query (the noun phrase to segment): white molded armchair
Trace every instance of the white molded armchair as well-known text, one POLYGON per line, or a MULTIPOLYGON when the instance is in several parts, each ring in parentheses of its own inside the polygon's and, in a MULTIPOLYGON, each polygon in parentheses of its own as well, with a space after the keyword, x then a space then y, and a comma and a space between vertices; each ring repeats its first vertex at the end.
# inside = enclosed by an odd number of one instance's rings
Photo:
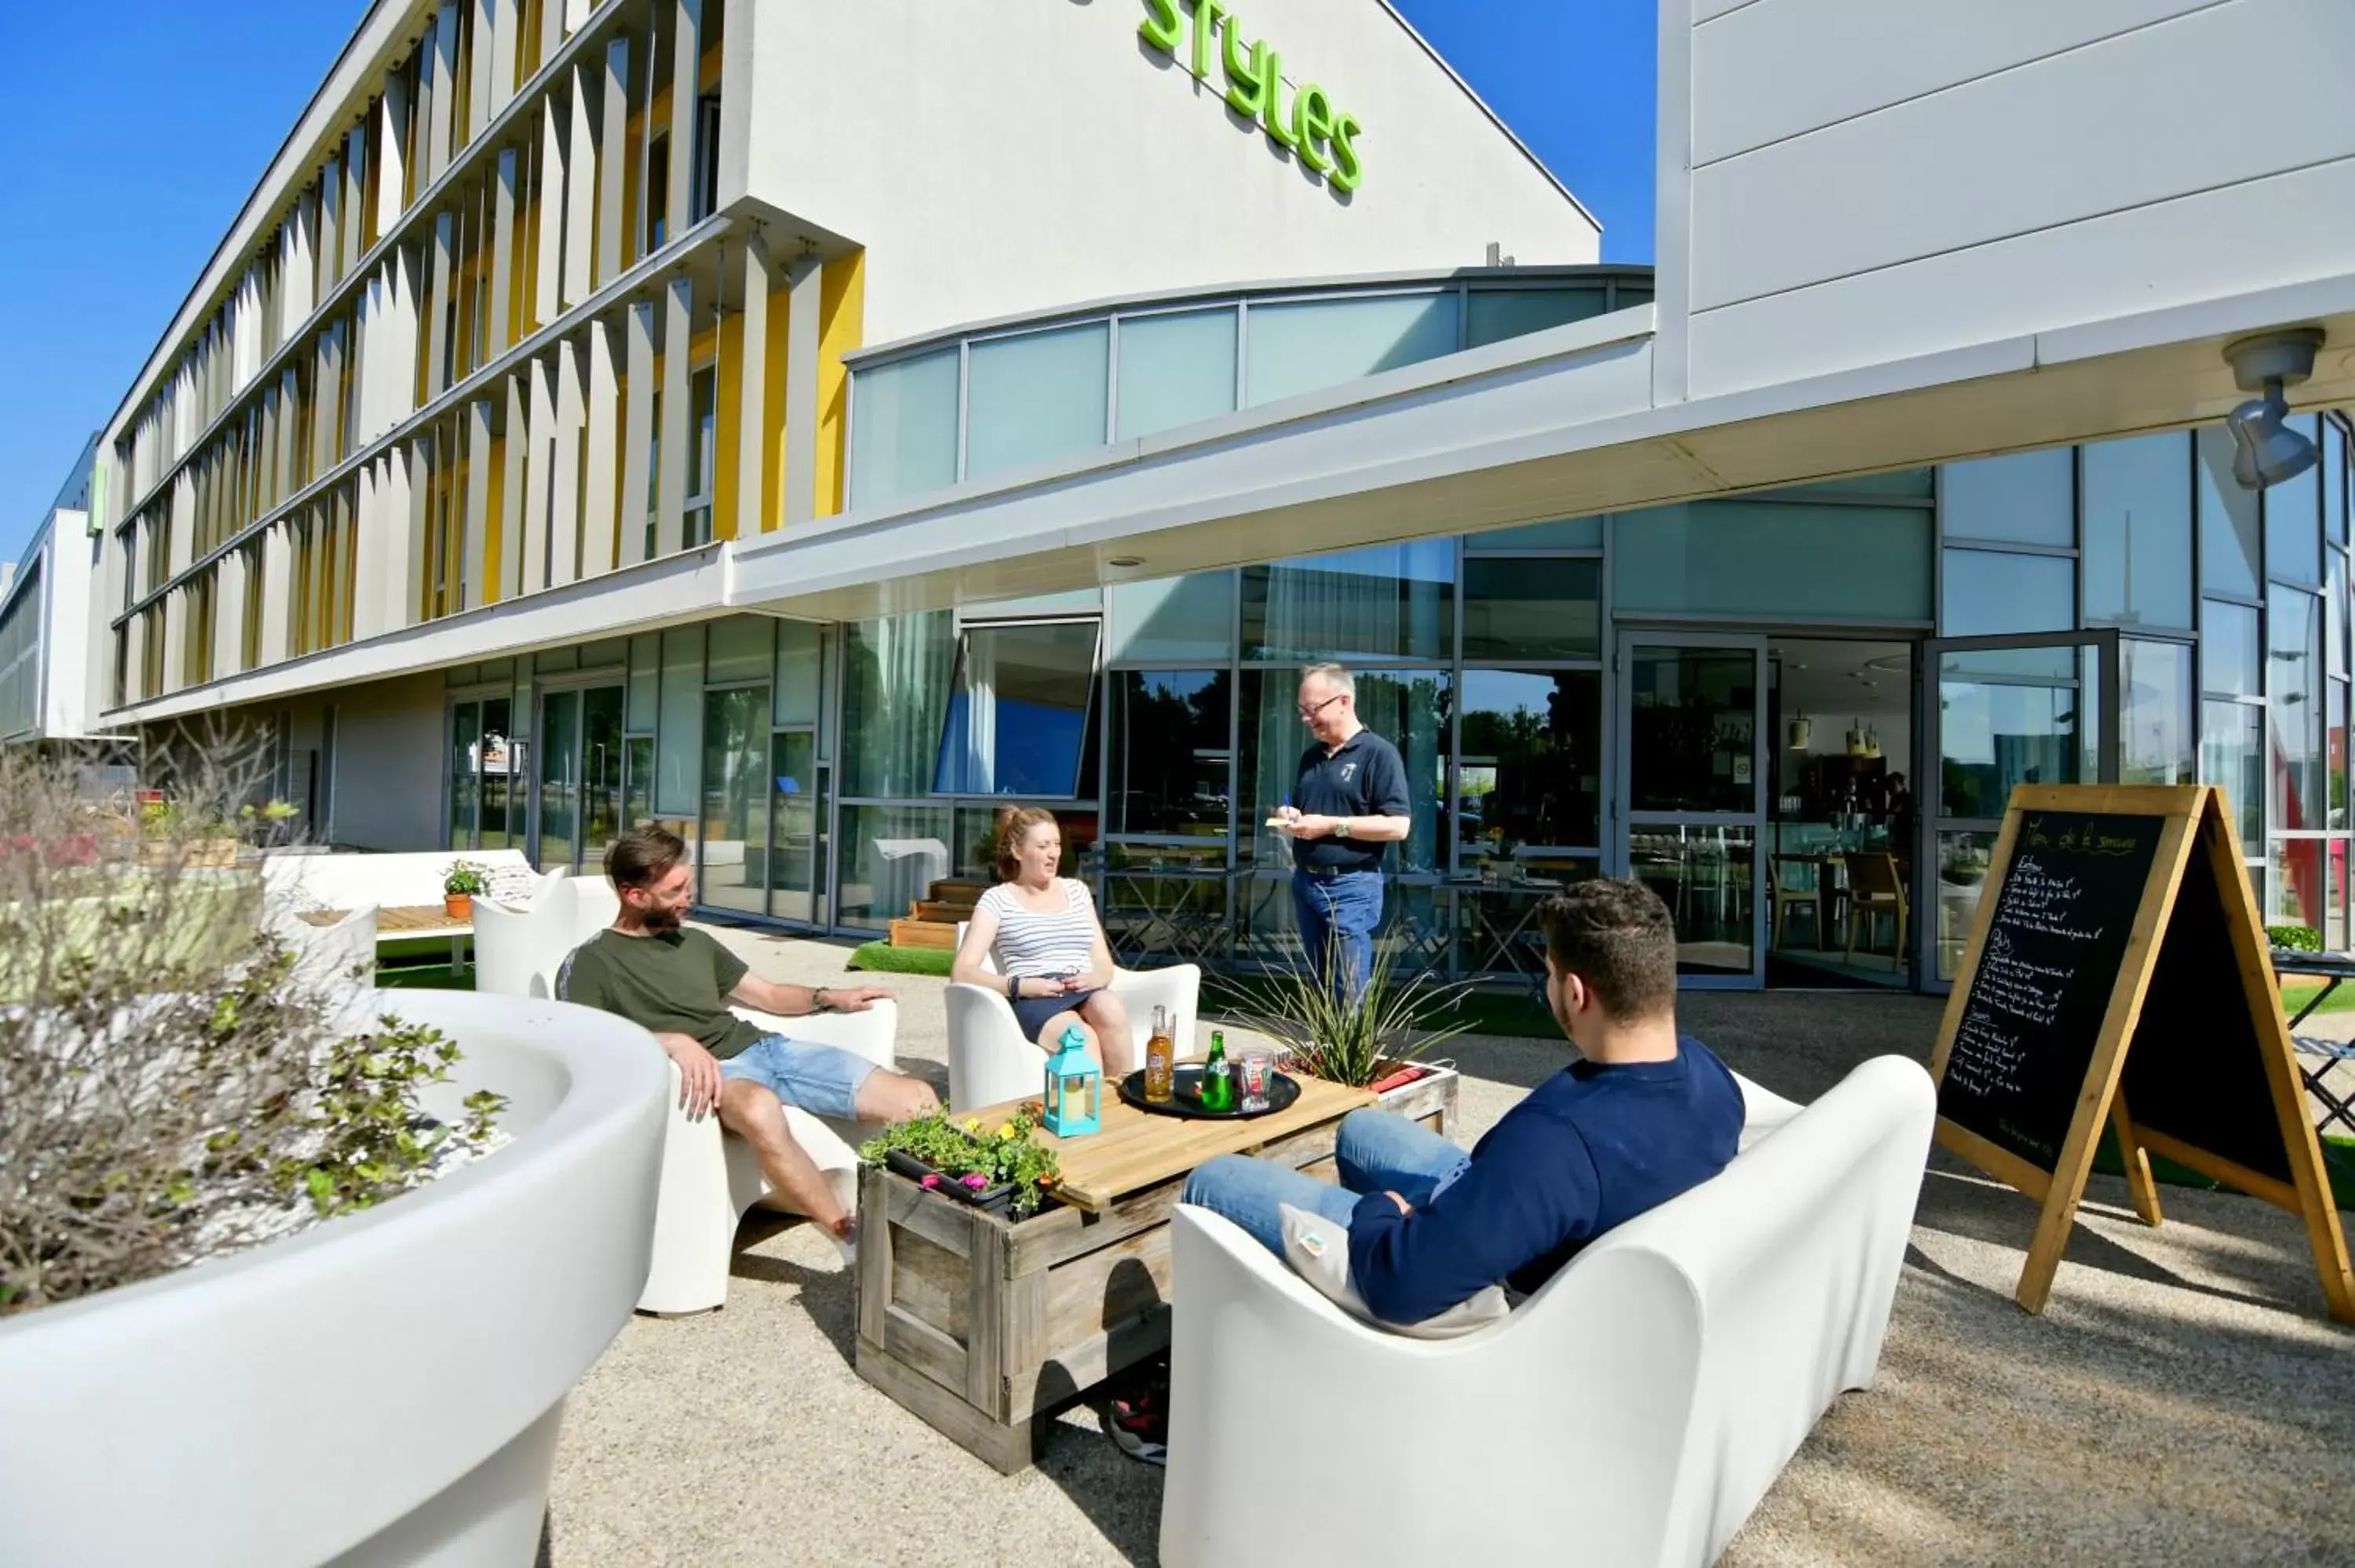
POLYGON ((619 909, 617 897, 605 879, 552 874, 537 885, 533 897, 522 904, 477 899, 473 913, 476 990, 500 994, 541 998, 553 997, 558 972, 570 950, 612 923, 619 909))
POLYGON ((1932 1084, 1920 1064, 1894 1055, 1872 1060, 1803 1110, 1745 1082, 1752 1124, 1737 1159, 1714 1180, 1599 1238, 1505 1321, 1459 1340, 1426 1340, 1385 1333, 1346 1316, 1258 1243, 1216 1213, 1182 1204, 1173 1214, 1173 1416, 1158 1555, 1171 1568, 1329 1562, 1372 1565, 1457 1562, 1700 1564, 1714 1561, 1838 1393, 1872 1383, 1923 1180, 1935 1107, 1932 1084), (1366 1478, 1396 1472, 1401 1482, 1369 1497, 1366 1478))
MULTIPOLYGON (((951 982, 945 993, 951 1107, 959 1113, 1041 1093, 1045 1057, 1037 1044, 1024 1035, 1002 991, 951 982)), ((1170 1009, 1179 1060, 1196 1056, 1195 1028, 1201 976, 1199 966, 1188 964, 1146 971, 1115 969, 1112 990, 1124 1001, 1130 1016, 1134 1049, 1141 1061, 1156 1006, 1170 1009)), ((957 946, 962 948, 967 926, 957 927, 957 946)))
POLYGON ((300 987, 336 993, 349 989, 367 989, 374 985, 379 909, 374 903, 353 909, 331 926, 318 927, 286 910, 272 911, 266 923, 294 955, 289 979, 300 987))
MULTIPOLYGON (((725 1305, 734 1236, 743 1213, 773 1193, 749 1145, 723 1132, 716 1114, 692 1118, 678 1103, 681 1079, 675 1064, 670 1070, 671 1101, 662 1165, 649 1273, 637 1309, 664 1316, 704 1311, 725 1305)), ((738 1007, 735 1012, 771 1032, 849 1050, 886 1068, 894 1067, 897 1004, 882 999, 864 1012, 818 1014, 784 1019, 738 1007)), ((820 1118, 788 1105, 785 1114, 789 1132, 827 1177, 844 1208, 857 1211, 857 1145, 875 1129, 863 1124, 820 1118)))

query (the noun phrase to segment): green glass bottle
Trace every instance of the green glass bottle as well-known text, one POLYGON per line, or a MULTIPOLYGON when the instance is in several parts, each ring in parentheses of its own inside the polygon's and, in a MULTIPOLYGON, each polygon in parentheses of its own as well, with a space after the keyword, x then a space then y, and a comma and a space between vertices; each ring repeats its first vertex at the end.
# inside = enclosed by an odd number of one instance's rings
POLYGON ((1227 1060, 1222 1031, 1213 1031, 1210 1048, 1204 1069, 1200 1097, 1203 1108, 1211 1111, 1228 1111, 1233 1109, 1234 1093, 1231 1064, 1227 1060))

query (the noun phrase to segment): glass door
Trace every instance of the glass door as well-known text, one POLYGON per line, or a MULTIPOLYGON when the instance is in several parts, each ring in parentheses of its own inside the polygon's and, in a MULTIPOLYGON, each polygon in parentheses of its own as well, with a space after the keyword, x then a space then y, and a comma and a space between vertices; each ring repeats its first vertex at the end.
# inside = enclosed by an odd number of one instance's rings
POLYGON ((536 863, 542 873, 575 864, 581 778, 580 751, 581 693, 570 690, 547 692, 541 699, 540 764, 536 863))
POLYGON ((540 870, 595 868, 622 827, 623 812, 623 687, 610 684, 544 691, 540 699, 540 747, 537 784, 538 802, 535 860, 540 870))
POLYGON ((1933 991, 1948 991, 1968 939, 2003 814, 2017 784, 2105 784, 2118 779, 2115 728, 2102 715, 2117 713, 2117 633, 2098 630, 2073 635, 1939 640, 1925 644, 1923 733, 1937 768, 1923 789, 1918 885, 1936 905, 1915 922, 1919 970, 1933 991))
POLYGON ((623 687, 616 685, 593 687, 581 693, 581 797, 578 868, 591 871, 601 866, 605 853, 621 831, 623 752, 623 687))
POLYGON ((512 705, 509 697, 456 700, 449 707, 450 768, 447 843, 454 851, 506 848, 515 841, 509 826, 510 771, 521 746, 508 736, 512 705))
POLYGON ((776 812, 770 912, 779 918, 821 927, 826 920, 824 889, 826 872, 825 842, 826 779, 815 758, 815 735, 812 729, 779 731, 771 737, 772 778, 776 812))
POLYGON ((1614 845, 1619 865, 1658 893, 1675 916, 1682 983, 1695 988, 1754 989, 1763 984, 1764 945, 1759 890, 1759 846, 1767 804, 1767 771, 1764 765, 1765 641, 1762 636, 1629 632, 1621 638, 1618 662, 1620 800, 1624 802, 1614 845))

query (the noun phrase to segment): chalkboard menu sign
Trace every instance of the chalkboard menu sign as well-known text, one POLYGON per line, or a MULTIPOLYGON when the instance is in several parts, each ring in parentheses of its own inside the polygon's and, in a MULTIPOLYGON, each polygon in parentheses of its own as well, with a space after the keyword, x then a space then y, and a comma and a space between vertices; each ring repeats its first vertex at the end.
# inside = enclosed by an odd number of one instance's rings
POLYGON ((2025 815, 1968 982, 1957 982, 1965 1003, 1938 1087, 1941 1116, 2048 1170, 2058 1159, 2069 1131, 2154 863, 2164 819, 2039 810, 2025 815))
POLYGON ((2147 788, 2023 786, 2013 792, 1930 1067, 1938 1086, 1938 1142, 2041 1202, 2043 1209, 2015 1298, 2031 1312, 2045 1303, 2104 1128, 2115 1130, 2136 1212, 2155 1225, 2162 1217, 2148 1157, 2158 1155, 2302 1214, 2331 1314, 2355 1322, 2355 1283, 2275 984, 2236 832, 2220 791, 2202 786, 2147 788))

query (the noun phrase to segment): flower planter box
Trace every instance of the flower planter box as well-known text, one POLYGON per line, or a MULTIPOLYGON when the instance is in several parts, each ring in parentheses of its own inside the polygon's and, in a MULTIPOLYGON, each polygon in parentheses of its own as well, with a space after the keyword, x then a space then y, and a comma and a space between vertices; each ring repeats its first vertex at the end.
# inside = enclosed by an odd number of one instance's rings
POLYGON ((917 1182, 921 1187, 980 1210, 1007 1217, 1012 1222, 1008 1210, 1015 1188, 1011 1182, 976 1189, 900 1150, 887 1150, 887 1163, 893 1171, 917 1182))
POLYGON ((558 1002, 447 991, 359 992, 355 1026, 386 1011, 443 1030, 464 1049, 450 1081, 420 1096, 430 1114, 454 1120, 464 1095, 486 1087, 509 1097, 499 1123, 513 1143, 378 1207, 161 1277, 0 1320, 0 1511, 8 1562, 318 1563, 378 1568, 432 1561, 442 1568, 525 1568, 538 1548, 564 1398, 628 1320, 644 1279, 667 1107, 667 1071, 644 1032, 617 1018, 558 1002), (125 1478, 137 1478, 138 1506, 124 1506, 125 1478))
POLYGON ((1456 1068, 1432 1064, 1385 1061, 1378 1065, 1374 1081, 1378 1085, 1391 1074, 1411 1068, 1421 1070, 1423 1075, 1406 1083, 1376 1091, 1381 1107, 1416 1121, 1444 1136, 1454 1136, 1461 1080, 1456 1068))

